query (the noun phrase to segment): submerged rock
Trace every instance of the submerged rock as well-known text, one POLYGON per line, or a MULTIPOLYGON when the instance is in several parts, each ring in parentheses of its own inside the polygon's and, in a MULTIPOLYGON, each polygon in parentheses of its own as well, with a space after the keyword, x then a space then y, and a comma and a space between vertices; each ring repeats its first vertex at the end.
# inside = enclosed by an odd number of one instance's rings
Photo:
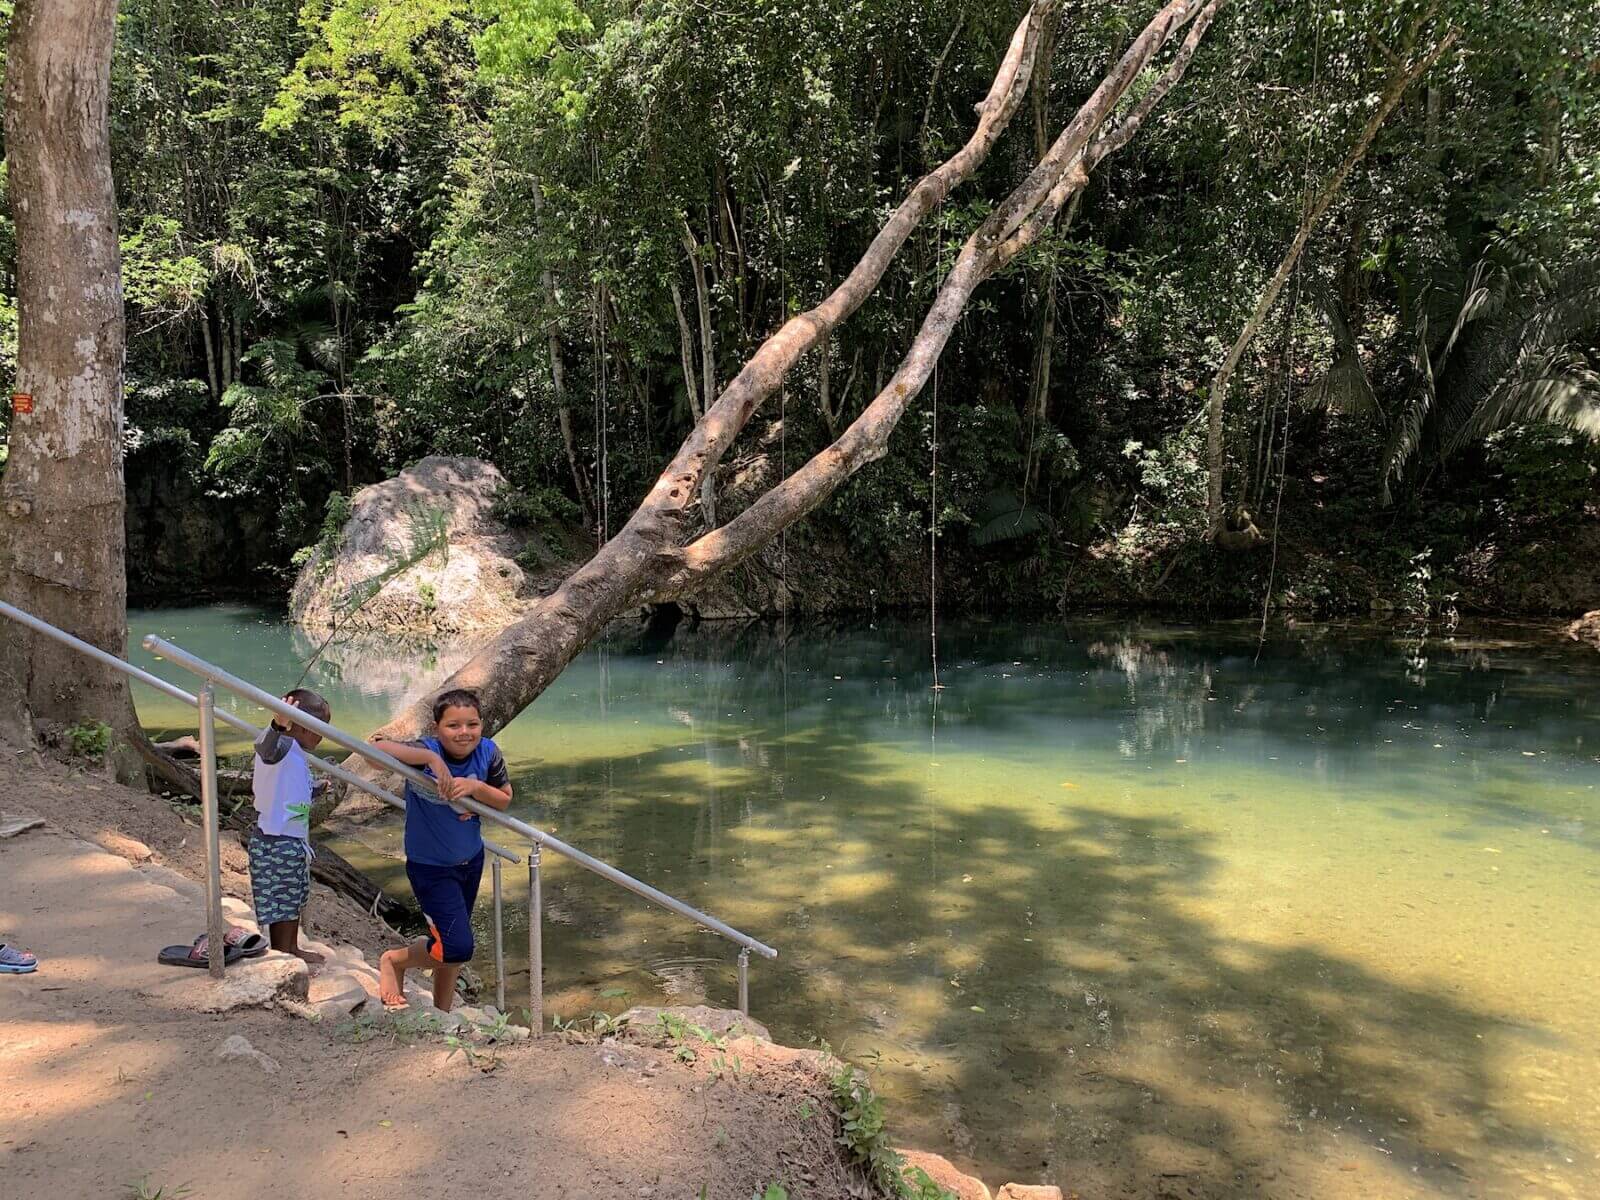
POLYGON ((1600 649, 1600 610, 1586 612, 1581 618, 1566 627, 1566 635, 1573 640, 1582 642, 1596 649, 1600 649))
POLYGON ((980 1180, 961 1171, 943 1156, 927 1152, 904 1149, 897 1151, 905 1161, 907 1170, 921 1169, 939 1186, 959 1200, 993 1200, 989 1188, 980 1180))
POLYGON ((492 464, 473 458, 429 456, 388 480, 359 490, 331 557, 320 547, 303 566, 290 598, 293 620, 312 631, 325 632, 340 623, 343 612, 363 587, 374 588, 396 564, 408 558, 434 522, 442 522, 448 539, 448 555, 436 552, 392 576, 341 627, 347 630, 378 630, 387 632, 450 633, 501 628, 521 614, 536 597, 516 557, 525 542, 494 517, 492 509, 507 481, 492 464))
POLYGON ((698 1027, 715 1036, 741 1036, 752 1037, 762 1041, 771 1041, 770 1033, 764 1025, 735 1010, 715 1008, 701 1005, 665 1007, 649 1006, 636 1006, 623 1013, 619 1019, 627 1022, 630 1030, 643 1034, 660 1027, 662 1015, 681 1020, 685 1025, 698 1027))

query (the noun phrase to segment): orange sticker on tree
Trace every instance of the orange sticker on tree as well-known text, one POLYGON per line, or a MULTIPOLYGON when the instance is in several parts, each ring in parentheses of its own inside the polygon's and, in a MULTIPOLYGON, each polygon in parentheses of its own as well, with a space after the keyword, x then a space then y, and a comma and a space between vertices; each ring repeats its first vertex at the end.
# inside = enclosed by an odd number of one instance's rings
POLYGON ((13 393, 11 399, 12 413, 22 415, 31 414, 34 410, 34 399, 31 394, 23 393, 13 393))

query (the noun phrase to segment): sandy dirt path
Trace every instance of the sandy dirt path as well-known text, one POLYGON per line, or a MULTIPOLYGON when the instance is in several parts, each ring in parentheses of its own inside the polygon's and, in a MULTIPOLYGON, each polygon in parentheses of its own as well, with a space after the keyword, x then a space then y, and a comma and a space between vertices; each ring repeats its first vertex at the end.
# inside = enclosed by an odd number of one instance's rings
POLYGON ((186 942, 205 926, 195 885, 163 869, 142 867, 51 824, 0 843, 0 935, 38 952, 42 968, 32 976, 0 977, 0 1055, 7 1081, 0 1094, 0 1192, 52 1200, 130 1196, 129 1185, 145 1179, 150 1189, 188 1184, 195 1200, 256 1200, 267 1195, 351 1200, 435 1193, 475 1197, 696 1197, 746 1200, 769 1182, 786 1181, 797 1198, 844 1195, 819 1079, 778 1048, 744 1057, 738 1079, 718 1074, 706 1053, 692 1066, 677 1062, 668 1050, 633 1044, 578 1045, 552 1038, 501 1049, 493 1072, 478 1070, 435 1038, 409 1042, 384 1033, 357 1044, 353 1025, 307 1021, 276 1010, 206 1013, 215 989, 203 971, 158 966, 154 954, 164 944, 186 942), (241 1035, 277 1066, 270 1072, 254 1059, 220 1060, 216 1051, 232 1035, 241 1035))

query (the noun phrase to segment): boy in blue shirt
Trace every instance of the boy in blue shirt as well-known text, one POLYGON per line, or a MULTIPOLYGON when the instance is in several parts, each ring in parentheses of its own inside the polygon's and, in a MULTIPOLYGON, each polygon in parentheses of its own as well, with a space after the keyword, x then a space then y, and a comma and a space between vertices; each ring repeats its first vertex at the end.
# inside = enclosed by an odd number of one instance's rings
POLYGON ((456 978, 475 951, 470 919, 483 871, 484 849, 479 816, 453 808, 449 802, 465 797, 502 811, 508 808, 513 796, 504 758, 492 740, 484 737, 479 697, 473 692, 457 689, 440 694, 432 706, 434 734, 416 741, 403 743, 379 740, 376 745, 402 762, 427 771, 437 781, 438 799, 423 795, 408 782, 404 790, 406 872, 416 898, 429 924, 429 935, 403 949, 386 951, 380 958, 380 996, 386 1008, 405 1007, 404 978, 407 969, 432 969, 434 1005, 442 1012, 452 1008, 456 978))
MULTIPOLYGON (((306 754, 320 743, 322 736, 298 724, 283 724, 275 716, 254 745, 252 788, 258 819, 247 844, 252 890, 258 925, 266 933, 272 949, 296 955, 312 965, 323 961, 321 956, 301 948, 298 941, 302 915, 310 894, 309 816, 314 786, 306 754)), ((328 702, 315 691, 295 688, 283 697, 285 702, 326 723, 332 717, 328 702)))

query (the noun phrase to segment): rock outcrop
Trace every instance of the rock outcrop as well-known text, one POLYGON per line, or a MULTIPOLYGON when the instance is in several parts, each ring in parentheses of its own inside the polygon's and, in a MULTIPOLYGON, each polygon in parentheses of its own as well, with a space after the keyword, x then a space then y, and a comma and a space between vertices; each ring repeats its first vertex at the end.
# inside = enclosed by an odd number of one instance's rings
POLYGON ((341 628, 429 634, 498 629, 516 619, 536 596, 516 557, 524 542, 493 516, 494 500, 507 483, 495 466, 477 459, 430 456, 403 471, 394 478, 362 489, 352 500, 352 511, 330 556, 320 547, 303 566, 290 599, 293 619, 312 632, 325 632, 339 625, 352 596, 373 585, 412 552, 423 529, 432 520, 444 520, 449 553, 435 553, 392 576, 341 628))

